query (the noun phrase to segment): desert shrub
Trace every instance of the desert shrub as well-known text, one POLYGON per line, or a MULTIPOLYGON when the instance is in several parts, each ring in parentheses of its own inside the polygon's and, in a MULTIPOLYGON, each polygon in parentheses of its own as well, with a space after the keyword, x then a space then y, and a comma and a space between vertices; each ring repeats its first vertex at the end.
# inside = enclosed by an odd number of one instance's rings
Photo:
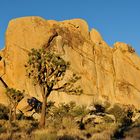
MULTIPOLYGON (((60 106, 53 106, 48 113, 50 114, 49 117, 46 118, 46 129, 51 130, 49 129, 53 129, 52 128, 57 131, 58 136, 63 136, 66 134, 69 136, 74 136, 74 138, 78 138, 77 137, 82 134, 81 133, 80 131, 84 129, 81 129, 82 124, 84 125, 82 121, 82 119, 87 113, 88 115, 88 109, 87 111, 86 106, 76 106, 75 102, 71 102, 68 104, 63 104, 65 103, 58 105, 60 106), (79 120, 79 123, 76 121, 79 120)), ((60 137, 62 138, 64 137, 60 137)))
POLYGON ((123 127, 126 127, 131 125, 132 124, 132 120, 133 112, 132 110, 127 110, 126 113, 126 115, 122 118, 121 123, 123 127))
POLYGON ((113 106, 114 107, 107 111, 109 112, 106 113, 114 115, 117 123, 121 123, 121 125, 126 126, 131 124, 132 122, 133 111, 130 109, 123 106, 121 106, 117 104, 116 104, 113 106))
POLYGON ((60 106, 52 106, 51 108, 47 109, 46 122, 46 127, 51 127, 49 126, 56 128, 60 128, 61 126, 63 117, 67 116, 67 115, 69 111, 69 106, 66 104, 62 103, 60 104, 58 105, 60 106))
POLYGON ((118 127, 114 133, 114 138, 121 139, 119 138, 124 138, 124 133, 129 130, 127 129, 130 129, 132 124, 132 121, 133 111, 129 109, 128 110, 124 110, 123 114, 120 118, 119 120, 119 124, 118 127))
POLYGON ((72 109, 71 109, 69 113, 73 116, 75 117, 80 116, 82 117, 88 114, 89 112, 90 111, 86 109, 86 106, 82 105, 84 106, 76 106, 72 109))
MULTIPOLYGON (((68 122, 70 122, 73 124, 74 122, 72 123, 72 121, 69 121, 72 120, 74 121, 75 119, 73 118, 78 117, 80 118, 80 121, 82 117, 86 114, 87 114, 88 111, 87 111, 85 106, 75 106, 77 105, 73 102, 68 103, 70 104, 61 103, 61 105, 60 103, 58 107, 54 106, 48 111, 48 114, 46 120, 47 118, 47 126, 53 125, 51 126, 60 128, 63 124, 63 123, 68 122)), ((68 126, 67 124, 66 126, 68 126)))
POLYGON ((0 134, 6 132, 6 129, 4 125, 3 127, 0 123, 0 134))
POLYGON ((5 106, 2 104, 0 104, 0 119, 8 120, 9 116, 8 118, 9 109, 5 106))
POLYGON ((108 138, 112 136, 110 135, 114 135, 113 134, 116 129, 116 124, 112 123, 102 123, 104 124, 99 124, 94 126, 94 127, 89 126, 86 128, 86 132, 90 134, 91 134, 93 140, 95 139, 96 140, 97 139, 96 134, 99 134, 97 135, 103 138, 100 140, 104 140, 105 139, 104 136, 106 135, 108 138))
POLYGON ((72 116, 74 117, 79 116, 83 116, 89 113, 89 112, 86 108, 86 106, 76 106, 76 103, 75 102, 71 102, 68 104, 63 103, 59 104, 59 105, 58 107, 54 106, 48 111, 48 117, 51 116, 54 118, 59 118, 57 117, 61 118, 60 117, 68 116, 72 116))
POLYGON ((47 117, 52 116, 50 117, 56 118, 64 116, 69 112, 69 106, 67 104, 61 103, 58 107, 54 106, 48 111, 48 113, 47 117))
POLYGON ((34 130, 38 128, 38 122, 30 120, 21 120, 17 122, 17 124, 20 130, 21 131, 26 133, 29 134, 34 130))
POLYGON ((108 111, 107 113, 110 114, 114 115, 117 122, 121 122, 121 120, 125 117, 126 113, 122 107, 120 105, 116 104, 109 110, 108 111))

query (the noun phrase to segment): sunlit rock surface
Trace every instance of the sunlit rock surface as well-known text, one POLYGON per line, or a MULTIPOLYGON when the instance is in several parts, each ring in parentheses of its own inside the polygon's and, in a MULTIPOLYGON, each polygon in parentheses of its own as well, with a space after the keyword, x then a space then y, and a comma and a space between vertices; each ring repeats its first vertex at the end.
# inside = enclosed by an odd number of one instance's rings
MULTIPOLYGON (((32 47, 37 49, 45 46, 47 52, 48 51, 52 50, 58 53, 67 61, 71 62, 71 70, 79 74, 82 78, 79 83, 85 92, 80 96, 74 95, 68 95, 65 93, 60 93, 56 92, 49 97, 49 100, 55 101, 56 103, 74 101, 80 105, 84 104, 89 105, 95 100, 108 101, 112 103, 130 104, 135 106, 136 108, 140 108, 140 59, 137 55, 134 50, 130 45, 123 43, 119 42, 115 43, 113 48, 107 45, 98 31, 93 28, 90 32, 88 29, 88 24, 84 20, 80 19, 75 19, 58 22, 53 20, 46 20, 40 17, 24 17, 22 18, 14 19, 10 21, 6 32, 5 39, 5 48, 1 50, 0 54, 2 58, 0 62, 0 76, 6 83, 10 87, 22 90, 26 90, 25 91, 27 97, 33 96, 42 101, 40 88, 36 86, 33 86, 32 82, 27 78, 25 68, 24 66, 28 59, 28 53, 32 47)), ((0 81, 0 102, 5 104, 9 104, 8 103, 5 93, 5 88, 4 84, 0 81)), ((19 103, 19 108, 25 107, 26 100, 25 102, 19 103)))

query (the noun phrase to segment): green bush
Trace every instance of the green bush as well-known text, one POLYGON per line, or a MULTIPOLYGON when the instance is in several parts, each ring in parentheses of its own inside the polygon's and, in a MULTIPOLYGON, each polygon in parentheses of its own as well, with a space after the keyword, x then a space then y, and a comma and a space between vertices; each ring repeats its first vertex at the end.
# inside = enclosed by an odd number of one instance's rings
POLYGON ((4 125, 3 127, 0 123, 0 134, 6 132, 6 129, 4 125))
POLYGON ((61 103, 58 107, 54 106, 48 111, 48 113, 47 117, 52 116, 55 118, 59 117, 70 116, 76 117, 77 116, 83 116, 89 113, 89 112, 86 108, 86 106, 76 106, 75 102, 70 102, 69 104, 61 103))
POLYGON ((126 116, 126 112, 125 111, 120 105, 116 104, 112 107, 114 108, 109 109, 107 113, 110 114, 114 115, 114 116, 116 120, 116 122, 121 122, 122 119, 126 116))
POLYGON ((82 117, 88 114, 89 112, 90 111, 86 109, 86 106, 76 106, 70 110, 69 113, 71 115, 75 117, 80 116, 82 117))
POLYGON ((0 104, 0 119, 8 120, 9 116, 8 118, 9 109, 5 106, 2 104, 0 104))
POLYGON ((124 134, 127 130, 128 132, 128 130, 131 126, 132 124, 132 120, 133 112, 132 110, 128 108, 125 108, 121 107, 123 108, 116 106, 115 107, 117 108, 114 108, 114 112, 111 113, 114 113, 114 117, 115 116, 118 123, 118 127, 114 133, 114 138, 120 139, 125 137, 124 134))
POLYGON ((49 109, 47 113, 48 113, 47 117, 51 116, 55 118, 56 117, 61 117, 66 115, 69 111, 69 106, 66 104, 63 103, 58 106, 59 107, 53 106, 50 110, 49 109))

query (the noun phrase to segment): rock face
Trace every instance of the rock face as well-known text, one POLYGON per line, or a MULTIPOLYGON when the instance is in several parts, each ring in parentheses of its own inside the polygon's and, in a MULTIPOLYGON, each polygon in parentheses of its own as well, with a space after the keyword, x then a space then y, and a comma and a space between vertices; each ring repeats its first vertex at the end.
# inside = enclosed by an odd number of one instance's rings
MULTIPOLYGON (((83 104, 90 105, 94 100, 99 99, 105 101, 109 101, 112 103, 117 103, 134 105, 136 108, 140 108, 140 59, 137 55, 134 50, 131 46, 124 43, 118 42, 114 44, 114 48, 109 47, 98 32, 94 28, 89 32, 87 23, 81 19, 76 19, 59 22, 51 20, 45 20, 39 17, 25 17, 12 20, 9 24, 6 33, 5 44, 5 48, 1 50, 0 54, 2 58, 0 62, 0 75, 9 87, 12 87, 17 89, 24 90, 27 96, 34 96, 41 100, 41 92, 39 88, 32 85, 32 83, 26 76, 25 68, 24 66, 27 61, 28 57, 28 53, 31 48, 38 48, 45 47, 48 51, 51 50, 58 52, 63 58, 71 63, 71 70, 78 73, 83 78, 79 82, 85 93, 79 96, 73 95, 68 95, 64 93, 57 93, 52 94, 49 98, 50 100, 54 100, 56 103, 74 101, 78 104, 83 104)), ((5 93, 4 94, 5 89, 4 84, 0 81, 0 102, 5 104, 8 103, 5 93)))

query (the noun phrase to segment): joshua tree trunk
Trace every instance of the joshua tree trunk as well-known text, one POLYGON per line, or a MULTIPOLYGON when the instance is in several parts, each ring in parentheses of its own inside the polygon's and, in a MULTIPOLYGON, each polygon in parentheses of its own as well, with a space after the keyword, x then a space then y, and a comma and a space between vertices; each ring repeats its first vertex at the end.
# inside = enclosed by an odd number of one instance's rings
POLYGON ((14 106, 13 115, 13 120, 15 123, 16 119, 16 106, 14 106))
POLYGON ((9 124, 11 124, 12 120, 12 108, 10 106, 9 115, 9 124))
POLYGON ((42 128, 46 127, 45 126, 46 110, 47 100, 47 99, 50 94, 52 90, 53 85, 52 83, 51 87, 46 87, 48 88, 44 87, 43 88, 42 95, 43 101, 41 113, 41 117, 39 126, 42 128))
POLYGON ((40 124, 39 124, 41 128, 44 128, 45 127, 45 123, 46 113, 46 102, 47 98, 45 97, 44 96, 43 101, 42 107, 41 114, 40 124))
POLYGON ((7 131, 9 134, 9 138, 7 139, 12 139, 12 107, 10 103, 9 117, 9 126, 7 131))

